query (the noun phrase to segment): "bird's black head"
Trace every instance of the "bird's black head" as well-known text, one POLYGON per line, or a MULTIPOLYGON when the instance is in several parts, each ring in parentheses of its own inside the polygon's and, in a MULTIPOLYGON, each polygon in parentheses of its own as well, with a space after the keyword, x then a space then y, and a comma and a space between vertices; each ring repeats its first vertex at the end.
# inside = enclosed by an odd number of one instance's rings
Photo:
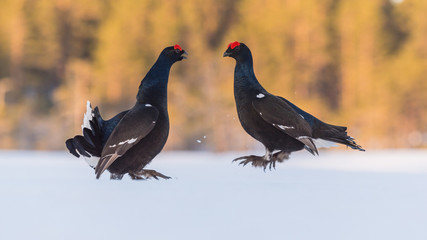
POLYGON ((231 57, 236 59, 236 58, 239 54, 241 47, 242 44, 236 41, 231 43, 230 43, 227 48, 223 55, 223 57, 231 57))
POLYGON ((224 52, 223 57, 231 57, 235 59, 237 61, 242 61, 246 59, 251 59, 252 57, 251 53, 248 47, 243 43, 235 41, 229 44, 226 51, 224 52))
POLYGON ((183 55, 188 55, 188 53, 184 50, 182 49, 180 45, 176 44, 176 45, 165 48, 162 52, 162 55, 166 56, 172 63, 176 63, 174 62, 180 61, 187 58, 187 57, 183 55))

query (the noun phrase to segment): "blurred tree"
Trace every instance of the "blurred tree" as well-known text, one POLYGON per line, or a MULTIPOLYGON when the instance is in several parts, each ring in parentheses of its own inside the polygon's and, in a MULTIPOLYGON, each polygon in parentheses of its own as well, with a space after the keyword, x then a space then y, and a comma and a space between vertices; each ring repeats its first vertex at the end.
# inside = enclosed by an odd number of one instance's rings
POLYGON ((172 68, 169 85, 169 108, 171 120, 171 134, 167 145, 167 149, 209 149, 221 151, 254 147, 255 142, 241 130, 234 105, 233 86, 234 62, 230 59, 222 59, 222 55, 228 43, 235 40, 244 42, 253 50, 255 71, 262 84, 274 94, 282 95, 328 122, 349 126, 350 134, 355 136, 364 147, 418 147, 427 145, 427 82, 424 78, 427 70, 427 18, 425 14, 427 3, 423 0, 408 0, 398 3, 387 0, 342 1, 338 0, 309 0, 305 1, 283 0, 260 1, 250 0, 227 1, 167 0, 123 1, 101 0, 90 1, 78 0, 3 0, 0 17, 0 148, 63 149, 63 139, 79 132, 86 100, 100 106, 102 115, 107 118, 133 104, 140 80, 152 65, 163 48, 177 43, 190 53, 189 59, 172 68))

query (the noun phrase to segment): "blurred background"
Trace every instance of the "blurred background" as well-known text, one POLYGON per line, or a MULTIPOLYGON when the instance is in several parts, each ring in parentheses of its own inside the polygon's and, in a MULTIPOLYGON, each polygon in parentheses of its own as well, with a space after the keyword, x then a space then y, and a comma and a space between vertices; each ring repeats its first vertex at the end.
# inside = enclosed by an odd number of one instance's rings
POLYGON ((174 65, 169 78, 169 110, 171 121, 171 132, 166 148, 170 150, 209 150, 214 151, 245 150, 258 144, 241 129, 235 109, 233 93, 234 59, 221 57, 228 43, 237 40, 245 43, 251 48, 254 58, 255 72, 262 85, 273 94, 281 95, 312 114, 329 123, 348 126, 350 134, 366 149, 390 148, 426 148, 427 142, 427 0, 361 0, 355 1, 333 0, 271 0, 267 1, 251 0, 180 0, 115 1, 111 0, 1 0, 0 17, 0 149, 65 150, 64 140, 81 132, 81 123, 87 99, 91 101, 93 106, 99 106, 103 117, 110 118, 120 111, 133 106, 139 84, 164 47, 179 43, 189 54, 189 59, 174 65))

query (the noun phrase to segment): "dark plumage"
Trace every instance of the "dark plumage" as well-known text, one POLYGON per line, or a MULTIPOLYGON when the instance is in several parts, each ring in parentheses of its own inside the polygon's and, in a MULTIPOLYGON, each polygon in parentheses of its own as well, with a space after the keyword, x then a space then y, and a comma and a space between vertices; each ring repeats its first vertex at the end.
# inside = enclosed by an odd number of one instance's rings
POLYGON ((234 93, 237 110, 240 122, 246 132, 265 146, 266 153, 263 157, 251 155, 234 159, 244 165, 250 163, 254 166, 264 167, 264 170, 269 164, 270 168, 275 166, 276 161, 281 162, 289 157, 290 153, 299 150, 305 149, 314 155, 319 153, 316 146, 316 140, 323 140, 331 142, 343 144, 354 149, 365 151, 346 132, 347 128, 328 124, 323 122, 306 112, 302 110, 287 100, 279 96, 272 95, 263 88, 258 81, 254 73, 252 56, 250 50, 245 44, 237 42, 230 43, 224 55, 235 59, 236 63, 234 75, 234 93))
POLYGON ((132 179, 144 179, 152 177, 170 178, 156 171, 143 168, 161 151, 167 140, 169 131, 169 120, 167 108, 167 86, 170 69, 175 62, 180 61, 185 58, 186 53, 178 44, 164 49, 155 63, 141 82, 138 92, 136 103, 134 107, 118 114, 110 120, 103 120, 99 112, 97 106, 93 111, 88 101, 87 110, 82 127, 83 129, 83 135, 78 135, 66 141, 66 146, 75 157, 84 156, 87 161, 95 170, 96 178, 99 178, 106 169, 111 173, 111 179, 121 179, 125 173, 130 175, 132 179))

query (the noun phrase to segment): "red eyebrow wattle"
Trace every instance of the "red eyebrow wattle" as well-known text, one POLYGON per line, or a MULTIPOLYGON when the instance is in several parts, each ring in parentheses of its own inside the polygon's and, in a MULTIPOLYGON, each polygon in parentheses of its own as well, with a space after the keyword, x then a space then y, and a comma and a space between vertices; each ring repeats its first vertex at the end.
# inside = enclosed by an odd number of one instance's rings
POLYGON ((228 45, 228 48, 234 49, 235 47, 240 46, 240 43, 236 41, 231 43, 228 45))
POLYGON ((178 49, 181 51, 182 51, 182 49, 180 45, 176 44, 175 46, 174 44, 174 48, 175 50, 178 49))

